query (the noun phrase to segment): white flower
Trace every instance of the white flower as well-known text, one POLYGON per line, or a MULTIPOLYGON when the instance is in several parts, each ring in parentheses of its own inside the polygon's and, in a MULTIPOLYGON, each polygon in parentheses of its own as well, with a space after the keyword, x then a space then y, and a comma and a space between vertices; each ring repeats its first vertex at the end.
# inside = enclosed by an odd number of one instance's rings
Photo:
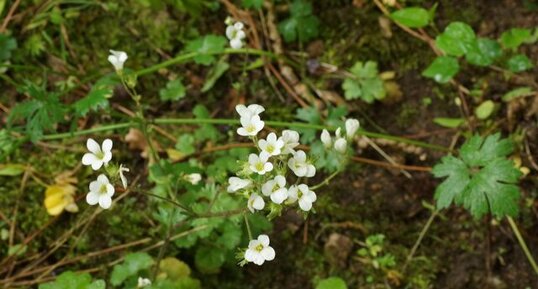
POLYGON ((356 119, 347 119, 345 123, 346 132, 347 136, 348 139, 352 139, 356 133, 360 126, 360 124, 358 120, 356 119))
POLYGON ((253 193, 250 197, 247 203, 247 206, 249 210, 253 213, 257 210, 262 210, 265 206, 265 202, 261 196, 255 193, 253 193))
POLYGON ((252 183, 250 180, 238 178, 239 177, 230 177, 228 181, 229 182, 229 186, 227 187, 227 191, 230 193, 235 192, 241 189, 248 187, 252 183))
POLYGON ((258 236, 257 240, 251 240, 249 243, 248 248, 245 253, 245 261, 252 262, 258 265, 262 265, 266 261, 272 261, 275 257, 275 252, 273 248, 269 246, 270 241, 268 236, 263 234, 258 236))
POLYGON ((258 132, 262 130, 264 126, 264 122, 262 121, 258 115, 254 115, 250 117, 247 116, 241 117, 240 121, 242 126, 243 127, 241 127, 237 129, 237 133, 242 136, 256 136, 258 132))
POLYGON ((284 145, 284 143, 281 139, 277 139, 277 137, 275 133, 271 133, 267 136, 266 140, 262 139, 258 141, 258 145, 262 152, 265 152, 271 156, 276 156, 280 154, 282 149, 284 145))
POLYGON ((325 148, 329 148, 332 147, 332 140, 329 132, 325 129, 324 128, 321 134, 321 140, 325 147, 325 148))
POLYGON ((340 127, 336 129, 335 135, 337 139, 340 138, 341 138, 341 129, 340 127))
POLYGON ((284 145, 282 151, 283 154, 292 154, 296 151, 293 149, 299 145, 299 134, 297 131, 291 130, 285 130, 283 131, 282 132, 282 136, 279 138, 283 141, 284 145))
POLYGON ((309 187, 305 184, 301 184, 297 186, 294 185, 289 188, 288 193, 288 198, 292 203, 298 200, 299 206, 303 211, 309 211, 312 207, 312 203, 316 201, 317 197, 315 193, 309 189, 309 187))
POLYGON ((259 115, 261 113, 265 111, 264 107, 260 105, 256 104, 252 104, 248 106, 248 107, 242 104, 238 104, 235 108, 241 118, 244 117, 251 117, 255 115, 259 115))
POLYGON ((108 60, 114 67, 116 71, 118 71, 122 70, 125 62, 128 58, 127 54, 126 53, 122 51, 118 51, 110 50, 111 55, 108 56, 108 60))
POLYGON ((140 277, 139 276, 138 281, 137 288, 143 288, 151 285, 152 284, 151 280, 146 278, 140 277))
POLYGON ((91 165, 92 169, 96 170, 100 169, 103 164, 107 164, 112 158, 112 153, 111 151, 113 144, 112 140, 108 139, 104 140, 101 146, 93 139, 89 138, 87 141, 87 149, 91 152, 83 155, 82 161, 83 165, 91 165))
POLYGON ((268 181, 262 185, 262 193, 266 196, 270 196, 271 200, 276 204, 280 204, 287 199, 288 195, 287 189, 285 188, 286 182, 285 177, 281 175, 277 175, 274 179, 268 181))
POLYGON ((251 154, 249 155, 249 159, 248 161, 250 166, 249 167, 252 171, 257 173, 263 176, 266 172, 270 172, 273 168, 273 167, 272 163, 268 162, 269 155, 265 152, 261 152, 259 156, 255 154, 251 154))
POLYGON ((122 187, 123 185, 124 189, 126 189, 128 185, 127 179, 124 175, 124 172, 128 172, 130 171, 129 168, 124 167, 123 164, 120 164, 119 173, 120 178, 122 183, 122 187))
POLYGON ((98 203, 104 209, 110 208, 112 200, 111 198, 114 194, 115 190, 113 186, 110 183, 107 177, 103 174, 98 176, 97 180, 90 183, 89 188, 90 192, 86 195, 86 200, 89 205, 94 205, 98 203))
POLYGON ((201 181, 202 177, 199 173, 193 173, 185 176, 185 180, 189 182, 193 185, 196 185, 201 181))
POLYGON ((226 30, 226 35, 227 37, 230 41, 230 46, 234 49, 238 49, 242 48, 243 44, 243 40, 246 36, 245 32, 243 31, 244 25, 242 22, 236 22, 235 24, 231 25, 228 26, 226 30))
POLYGON ((334 144, 334 148, 337 152, 344 153, 346 152, 347 148, 347 143, 346 139, 342 138, 338 138, 335 142, 334 144))
POLYGON ((300 150, 293 155, 293 157, 288 160, 288 167, 294 172, 296 176, 301 177, 312 177, 314 176, 316 172, 316 168, 311 164, 307 162, 306 154, 304 151, 300 150))

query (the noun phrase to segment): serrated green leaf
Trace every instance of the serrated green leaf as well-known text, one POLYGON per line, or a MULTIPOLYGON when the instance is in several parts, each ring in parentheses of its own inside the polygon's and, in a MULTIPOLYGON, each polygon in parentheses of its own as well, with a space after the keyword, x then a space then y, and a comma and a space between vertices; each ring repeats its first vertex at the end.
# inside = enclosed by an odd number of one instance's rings
POLYGON ((433 122, 441 126, 451 128, 456 128, 462 125, 465 121, 464 119, 460 118, 434 118, 433 122))
POLYGON ((120 264, 114 266, 110 279, 110 283, 114 286, 117 286, 121 284, 127 279, 131 277, 138 277, 138 272, 150 268, 153 264, 153 259, 146 253, 131 253, 126 255, 124 261, 120 264))
POLYGON ((265 0, 242 0, 242 6, 246 8, 250 8, 261 9, 263 4, 263 1, 265 0))
POLYGON ((202 272, 207 274, 216 273, 220 270, 220 267, 225 263, 226 257, 223 251, 218 249, 218 248, 206 246, 201 246, 203 247, 198 248, 195 254, 195 264, 198 269, 202 272))
POLYGON ((186 90, 180 79, 174 79, 176 80, 171 80, 167 83, 166 87, 161 89, 159 92, 160 99, 163 101, 177 101, 185 97, 186 94, 186 90))
POLYGON ((310 3, 303 0, 295 0, 292 4, 290 10, 290 17, 279 23, 278 28, 286 43, 298 40, 300 42, 306 42, 318 36, 319 32, 319 20, 316 16, 312 15, 312 6, 310 3))
POLYGON ((517 28, 513 28, 509 30, 504 32, 503 32, 500 38, 500 41, 505 49, 516 49, 522 44, 526 42, 532 38, 531 31, 530 29, 517 28))
POLYGON ((510 100, 524 96, 530 95, 533 93, 535 93, 532 89, 531 87, 520 87, 510 91, 503 95, 502 100, 506 102, 510 101, 510 100))
POLYGON ((66 271, 59 275, 55 281, 39 285, 39 289, 105 289, 107 284, 102 280, 97 280, 92 282, 91 276, 87 273, 82 274, 78 274, 70 271, 66 271))
POLYGON ((456 58, 448 56, 441 56, 436 58, 428 68, 422 72, 423 76, 434 79, 437 83, 446 83, 450 81, 459 71, 459 66, 458 61, 456 58))
MULTIPOLYGON (((217 129, 213 125, 209 124, 201 124, 194 134, 196 141, 212 140, 214 141, 218 139, 219 133, 217 129)), ((206 107, 200 104, 194 107, 193 112, 196 118, 200 118, 204 119, 211 118, 209 112, 206 107)))
POLYGON ((449 55, 456 56, 461 56, 468 52, 472 47, 476 37, 472 27, 464 23, 460 22, 451 22, 445 29, 443 33, 436 37, 436 46, 444 52, 449 55))
MULTIPOLYGON (((297 110, 296 114, 296 118, 310 124, 321 124, 321 117, 318 110, 314 107, 309 107, 305 108, 301 108, 297 110)), ((301 142, 307 143, 311 143, 316 137, 317 130, 311 129, 302 128, 297 130, 301 135, 301 142)))
POLYGON ((521 72, 532 68, 533 66, 532 62, 530 60, 527 56, 522 54, 519 54, 512 57, 508 60, 507 65, 508 69, 513 72, 521 72))
POLYGON ((490 39, 484 38, 478 38, 473 44, 470 48, 465 55, 467 61, 472 64, 480 66, 487 66, 492 64, 494 60, 498 58, 502 55, 502 51, 500 46, 497 42, 490 39))
POLYGON ((195 152, 194 142, 195 140, 193 135, 191 134, 182 134, 177 140, 175 147, 178 150, 183 154, 187 155, 191 154, 195 152))
POLYGON ((383 83, 383 81, 378 74, 377 63, 368 60, 366 63, 360 62, 355 63, 354 66, 349 70, 354 76, 346 78, 342 84, 346 99, 350 100, 359 98, 368 103, 372 103, 376 100, 381 100, 387 95, 383 83))
POLYGON ((517 185, 518 179, 521 174, 514 166, 511 160, 505 157, 512 152, 513 146, 510 140, 506 139, 500 140, 500 133, 484 138, 477 135, 470 138, 460 149, 460 159, 450 155, 442 158, 441 162, 434 166, 432 172, 438 178, 447 177, 436 189, 435 197, 437 201, 437 207, 441 209, 448 207, 452 203, 465 206, 476 219, 489 212, 500 218, 507 216, 515 216, 518 212, 519 189, 517 185))
POLYGON ((88 95, 74 103, 75 112, 77 116, 85 116, 90 110, 96 111, 99 109, 104 109, 108 108, 109 104, 108 99, 112 97, 115 86, 119 84, 118 79, 114 76, 105 76, 97 81, 92 87, 88 95))
POLYGON ((407 27, 414 28, 419 28, 424 27, 428 25, 430 21, 430 13, 426 9, 419 7, 409 7, 407 8, 401 9, 394 12, 390 15, 392 19, 398 23, 407 27))
POLYGON ((193 59, 197 64, 208 65, 212 64, 215 60, 214 54, 222 53, 224 50, 227 42, 225 37, 214 35, 207 35, 188 42, 186 46, 186 52, 196 52, 200 54, 196 56, 193 59))
POLYGON ((346 289, 348 288, 344 280, 338 277, 332 277, 324 279, 323 279, 317 284, 316 289, 346 289))

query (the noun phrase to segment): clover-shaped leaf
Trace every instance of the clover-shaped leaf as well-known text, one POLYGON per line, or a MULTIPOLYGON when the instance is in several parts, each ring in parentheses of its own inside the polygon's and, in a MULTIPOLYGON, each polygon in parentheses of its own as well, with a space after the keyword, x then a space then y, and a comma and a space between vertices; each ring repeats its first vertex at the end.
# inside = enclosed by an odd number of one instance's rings
POLYGON ((514 216, 518 214, 518 201, 520 197, 519 187, 516 185, 521 174, 513 165, 512 161, 505 157, 513 151, 513 146, 510 140, 506 139, 500 140, 500 133, 485 138, 475 135, 460 148, 460 159, 450 155, 442 158, 441 162, 434 167, 432 171, 435 177, 447 177, 437 188, 435 194, 438 208, 447 208, 453 203, 464 206, 476 219, 489 212, 499 218, 506 216, 514 216))
POLYGON ((347 100, 359 98, 370 104, 376 100, 383 99, 386 95, 383 80, 380 78, 377 67, 377 63, 368 60, 366 63, 360 62, 355 63, 351 70, 352 75, 344 80, 342 87, 345 92, 345 96, 347 100))

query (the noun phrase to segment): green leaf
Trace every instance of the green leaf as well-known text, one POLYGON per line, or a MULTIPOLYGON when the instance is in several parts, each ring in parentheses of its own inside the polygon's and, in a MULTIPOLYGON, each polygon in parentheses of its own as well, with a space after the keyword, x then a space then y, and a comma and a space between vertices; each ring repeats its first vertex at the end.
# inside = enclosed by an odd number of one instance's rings
POLYGON ((119 84, 117 77, 113 76, 106 76, 98 80, 92 87, 88 95, 74 103, 75 112, 77 116, 85 116, 90 110, 96 111, 99 109, 104 109, 108 108, 109 104, 108 99, 113 96, 114 87, 119 84))
POLYGON ((507 65, 508 69, 513 72, 521 72, 532 68, 533 66, 532 62, 530 60, 527 56, 522 54, 519 54, 512 57, 508 60, 507 65))
POLYGON ((444 52, 449 55, 456 56, 461 56, 471 50, 476 37, 472 27, 464 23, 460 22, 451 22, 445 29, 443 33, 436 37, 436 46, 444 52))
POLYGON ((107 284, 102 280, 97 280, 93 282, 91 277, 89 273, 79 274, 70 271, 66 271, 59 275, 55 281, 39 285, 38 289, 105 289, 107 284))
POLYGON ((472 64, 479 66, 487 66, 493 64, 494 60, 498 58, 502 55, 502 51, 500 46, 497 42, 490 39, 484 38, 478 38, 476 42, 474 42, 470 49, 465 56, 467 61, 472 64))
POLYGON ((114 266, 110 279, 110 281, 113 286, 117 286, 123 283, 127 279, 131 277, 138 277, 138 272, 150 268, 153 264, 153 259, 146 253, 131 253, 126 255, 124 261, 120 264, 114 266))
POLYGON ((459 66, 458 61, 456 58, 448 56, 441 56, 436 58, 428 68, 422 72, 423 76, 434 79, 437 83, 447 83, 457 74, 459 70, 459 66))
MULTIPOLYGON (((310 124, 320 124, 322 123, 320 114, 316 107, 309 107, 303 108, 298 109, 296 114, 296 118, 310 124)), ((317 130, 313 129, 301 129, 303 128, 297 130, 301 133, 301 142, 307 143, 311 143, 316 138, 317 130)))
POLYGON ((531 30, 529 29, 517 28, 513 28, 509 30, 504 32, 503 32, 500 38, 500 41, 504 48, 516 50, 520 45, 532 39, 531 30))
POLYGON ((534 93, 535 93, 532 89, 531 87, 520 87, 510 91, 503 95, 502 100, 506 102, 507 102, 513 99, 521 97, 530 95, 534 93))
POLYGON ((437 208, 446 208, 453 203, 464 206, 476 219, 489 212, 500 218, 507 216, 516 216, 518 212, 518 203, 520 195, 517 183, 521 173, 514 166, 511 160, 506 158, 513 150, 512 142, 508 139, 500 140, 500 133, 484 138, 476 135, 469 139, 460 149, 460 159, 450 155, 442 158, 440 163, 434 166, 432 172, 437 178, 447 177, 436 189, 435 197, 437 201, 437 208))
POLYGON ((434 118, 433 122, 441 126, 451 128, 456 128, 462 125, 465 121, 464 119, 460 118, 434 118))
POLYGON ((4 34, 0 34, 0 62, 3 62, 10 59, 12 55, 12 51, 16 49, 17 48, 17 44, 16 39, 12 37, 4 34))
POLYGON ((315 288, 318 289, 346 289, 348 288, 344 280, 338 277, 332 277, 321 280, 315 288))
POLYGON ((4 165, 0 164, 0 176, 16 176, 22 174, 25 170, 26 169, 24 165, 18 164, 8 164, 4 165))
MULTIPOLYGON (((196 141, 211 140, 216 141, 219 136, 219 132, 213 125, 209 124, 201 124, 194 134, 196 141)), ((200 104, 194 107, 193 112, 196 118, 200 118, 204 119, 211 118, 209 112, 206 107, 200 104)))
POLYGON ((160 99, 163 101, 177 101, 185 97, 186 93, 186 90, 180 79, 174 79, 176 80, 171 80, 167 83, 166 87, 162 89, 159 91, 160 99))
POLYGON ((56 124, 64 119, 66 110, 64 104, 60 102, 59 94, 46 91, 44 87, 38 86, 32 83, 28 82, 20 89, 21 93, 29 94, 30 99, 16 105, 12 110, 8 118, 8 127, 10 127, 16 122, 20 120, 26 120, 26 133, 30 138, 33 143, 40 139, 44 131, 53 130, 56 124))
POLYGON ((306 42, 318 36, 319 32, 319 19, 312 14, 312 6, 310 3, 303 0, 295 0, 291 5, 290 11, 292 16, 278 24, 278 29, 286 42, 290 42, 298 40, 300 42, 306 42))
POLYGON ((495 104, 493 101, 489 100, 482 102, 475 110, 475 115, 476 115, 478 119, 482 119, 483 120, 489 118, 493 112, 495 108, 495 104))
POLYGON ((208 65, 212 64, 215 60, 214 54, 218 54, 224 51, 227 41, 223 36, 211 35, 207 35, 188 42, 186 46, 186 52, 196 52, 200 54, 193 58, 197 64, 208 65))
POLYGON ((424 27, 428 25, 430 21, 430 13, 426 9, 419 7, 410 7, 395 11, 391 14, 391 18, 398 23, 407 27, 414 28, 419 28, 424 27))
POLYGON ((220 267, 225 263, 226 257, 223 250, 219 250, 218 248, 214 247, 207 246, 203 246, 198 248, 195 254, 195 264, 198 269, 202 272, 207 274, 216 273, 220 270, 220 267))
POLYGON ((242 0, 242 6, 246 8, 250 8, 261 9, 263 5, 263 1, 265 0, 242 0))
POLYGON ((195 152, 194 142, 195 140, 193 135, 191 134, 182 134, 177 140, 175 147, 177 149, 183 154, 187 155, 191 154, 195 152))
POLYGON ((216 82, 230 67, 230 65, 225 61, 219 61, 211 70, 208 75, 205 83, 201 90, 203 93, 208 91, 214 86, 216 82))
POLYGON ((342 84, 346 99, 350 100, 359 98, 368 103, 372 103, 376 100, 380 100, 386 97, 386 92, 381 78, 380 78, 377 67, 377 63, 372 61, 367 61, 366 63, 360 62, 356 62, 350 70, 353 76, 346 78, 342 84))

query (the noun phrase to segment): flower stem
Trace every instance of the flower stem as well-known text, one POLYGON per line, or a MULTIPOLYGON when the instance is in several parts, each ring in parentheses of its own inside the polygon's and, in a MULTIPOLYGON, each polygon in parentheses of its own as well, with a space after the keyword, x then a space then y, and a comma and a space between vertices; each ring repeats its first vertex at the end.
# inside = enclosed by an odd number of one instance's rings
POLYGON ((425 225, 421 231, 418 238, 415 243, 407 257, 401 271, 403 275, 404 274, 406 269, 413 257, 421 243, 426 234, 430 227, 433 222, 433 221, 438 214, 439 210, 434 210, 431 215, 427 221, 425 225))
MULTIPOLYGON (((174 125, 178 125, 182 124, 187 125, 212 124, 239 125, 239 121, 236 119, 214 119, 192 118, 158 118, 148 122, 153 124, 174 125)), ((96 133, 106 131, 112 131, 125 128, 133 127, 138 124, 134 122, 125 122, 127 123, 122 123, 97 127, 89 129, 72 132, 51 134, 43 136, 40 140, 54 140, 96 133)), ((358 133, 370 137, 384 139, 404 143, 435 150, 448 152, 452 150, 442 146, 404 138, 381 133, 372 132, 361 129, 358 133)), ((336 128, 322 125, 296 122, 270 121, 264 122, 269 126, 280 127, 299 128, 320 130, 325 129, 332 131, 336 128)))
POLYGON ((310 187, 310 190, 315 190, 325 185, 328 185, 331 179, 332 179, 340 173, 340 171, 338 170, 336 171, 330 175, 328 177, 318 184, 312 187, 310 187))
POLYGON ((538 275, 538 266, 526 244, 515 222, 512 218, 508 216, 507 218, 512 230, 514 233, 517 239, 529 262, 537 275, 538 275))
POLYGON ((248 237, 249 235, 249 240, 253 240, 253 238, 250 226, 248 221, 247 214, 245 213, 243 214, 245 223, 247 229, 248 237))

